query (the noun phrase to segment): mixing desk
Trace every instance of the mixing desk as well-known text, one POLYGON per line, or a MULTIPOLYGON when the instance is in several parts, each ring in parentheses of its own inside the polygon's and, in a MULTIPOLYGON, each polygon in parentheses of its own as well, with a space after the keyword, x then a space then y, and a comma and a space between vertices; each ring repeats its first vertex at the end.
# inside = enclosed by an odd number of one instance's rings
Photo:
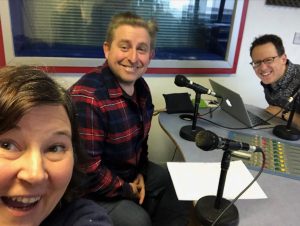
MULTIPOLYGON (((277 175, 284 176, 300 180, 300 146, 282 142, 274 139, 262 137, 258 135, 252 135, 235 132, 231 131, 227 136, 231 139, 237 141, 249 143, 250 145, 257 146, 261 147, 265 154, 266 158, 265 167, 264 171, 268 173, 272 173, 277 175)), ((253 153, 250 160, 242 160, 249 168, 257 170, 261 167, 262 163, 262 157, 261 153, 253 153)))

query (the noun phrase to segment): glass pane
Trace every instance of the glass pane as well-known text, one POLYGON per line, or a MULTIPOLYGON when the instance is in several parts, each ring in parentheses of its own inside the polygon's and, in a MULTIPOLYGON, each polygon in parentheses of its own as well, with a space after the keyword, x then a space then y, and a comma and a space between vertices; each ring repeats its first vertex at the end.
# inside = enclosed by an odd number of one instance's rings
POLYGON ((10 0, 10 7, 15 53, 16 56, 36 56, 59 57, 104 58, 102 50, 102 44, 104 40, 107 25, 112 15, 125 11, 133 11, 147 19, 155 18, 158 22, 159 26, 155 59, 196 60, 224 60, 227 52, 227 46, 229 38, 235 2, 234 0, 115 0, 104 1, 100 0, 49 0, 45 1, 27 0, 10 0))

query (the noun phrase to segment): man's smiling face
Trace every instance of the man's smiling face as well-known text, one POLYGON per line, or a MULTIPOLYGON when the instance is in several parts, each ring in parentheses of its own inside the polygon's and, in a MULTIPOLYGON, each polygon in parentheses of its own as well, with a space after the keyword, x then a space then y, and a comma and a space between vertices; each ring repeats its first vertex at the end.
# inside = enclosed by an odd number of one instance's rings
POLYGON ((262 83, 267 84, 272 84, 279 80, 284 74, 286 69, 286 65, 287 59, 286 55, 279 56, 275 47, 272 43, 267 43, 265 44, 256 46, 253 50, 252 53, 252 61, 255 62, 260 62, 260 66, 254 67, 254 70, 257 76, 261 79, 262 83), (266 59, 268 59, 269 58, 274 58, 272 62, 261 62, 266 59))
POLYGON ((114 37, 112 43, 104 43, 103 47, 106 59, 110 68, 118 79, 120 83, 133 83, 145 73, 150 62, 152 55, 152 51, 150 45, 151 40, 149 34, 145 28, 141 27, 136 27, 128 25, 122 25, 115 29, 114 33, 114 37))

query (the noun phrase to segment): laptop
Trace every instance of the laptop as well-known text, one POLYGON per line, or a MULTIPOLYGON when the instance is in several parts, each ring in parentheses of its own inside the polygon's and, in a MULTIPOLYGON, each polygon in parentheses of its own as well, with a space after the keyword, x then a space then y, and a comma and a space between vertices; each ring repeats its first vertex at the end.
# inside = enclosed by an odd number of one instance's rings
MULTIPOLYGON (((259 116, 246 109, 246 107, 240 95, 239 94, 224 86, 211 79, 209 79, 209 81, 211 85, 214 92, 224 98, 220 104, 221 109, 223 110, 236 119, 248 127, 259 128, 269 128, 273 126, 274 126, 274 124, 270 122, 264 121, 270 119, 272 115, 264 111, 263 110, 264 114, 259 116)), ((218 100, 221 101, 221 99, 218 100)))

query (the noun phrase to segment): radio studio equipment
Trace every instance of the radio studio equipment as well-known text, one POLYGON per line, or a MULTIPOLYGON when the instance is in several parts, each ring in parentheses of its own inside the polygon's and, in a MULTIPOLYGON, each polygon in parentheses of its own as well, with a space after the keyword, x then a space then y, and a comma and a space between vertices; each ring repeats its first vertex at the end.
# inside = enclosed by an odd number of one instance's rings
MULTIPOLYGON (((205 151, 210 151, 216 149, 220 149, 224 150, 224 151, 221 163, 221 170, 218 187, 217 194, 216 196, 205 196, 199 199, 195 207, 197 216, 200 222, 204 226, 208 226, 212 224, 223 211, 225 208, 231 204, 231 202, 223 197, 223 193, 224 189, 227 172, 228 168, 229 168, 231 155, 234 150, 244 150, 252 152, 262 152, 261 148, 256 146, 252 146, 246 143, 236 141, 220 137, 210 131, 206 130, 207 131, 201 131, 196 135, 195 140, 197 147, 198 147, 205 151)), ((237 207, 233 203, 229 209, 223 214, 217 222, 216 225, 225 226, 234 226, 238 225, 239 221, 239 215, 237 207)))
POLYGON ((176 75, 174 83, 178 86, 181 87, 186 87, 191 89, 195 91, 195 96, 194 111, 192 121, 192 125, 183 126, 180 130, 180 136, 184 139, 191 141, 195 141, 195 137, 197 133, 205 129, 196 125, 197 123, 197 119, 201 97, 201 94, 206 94, 218 97, 216 93, 215 93, 211 90, 204 87, 189 80, 183 75, 176 75))

